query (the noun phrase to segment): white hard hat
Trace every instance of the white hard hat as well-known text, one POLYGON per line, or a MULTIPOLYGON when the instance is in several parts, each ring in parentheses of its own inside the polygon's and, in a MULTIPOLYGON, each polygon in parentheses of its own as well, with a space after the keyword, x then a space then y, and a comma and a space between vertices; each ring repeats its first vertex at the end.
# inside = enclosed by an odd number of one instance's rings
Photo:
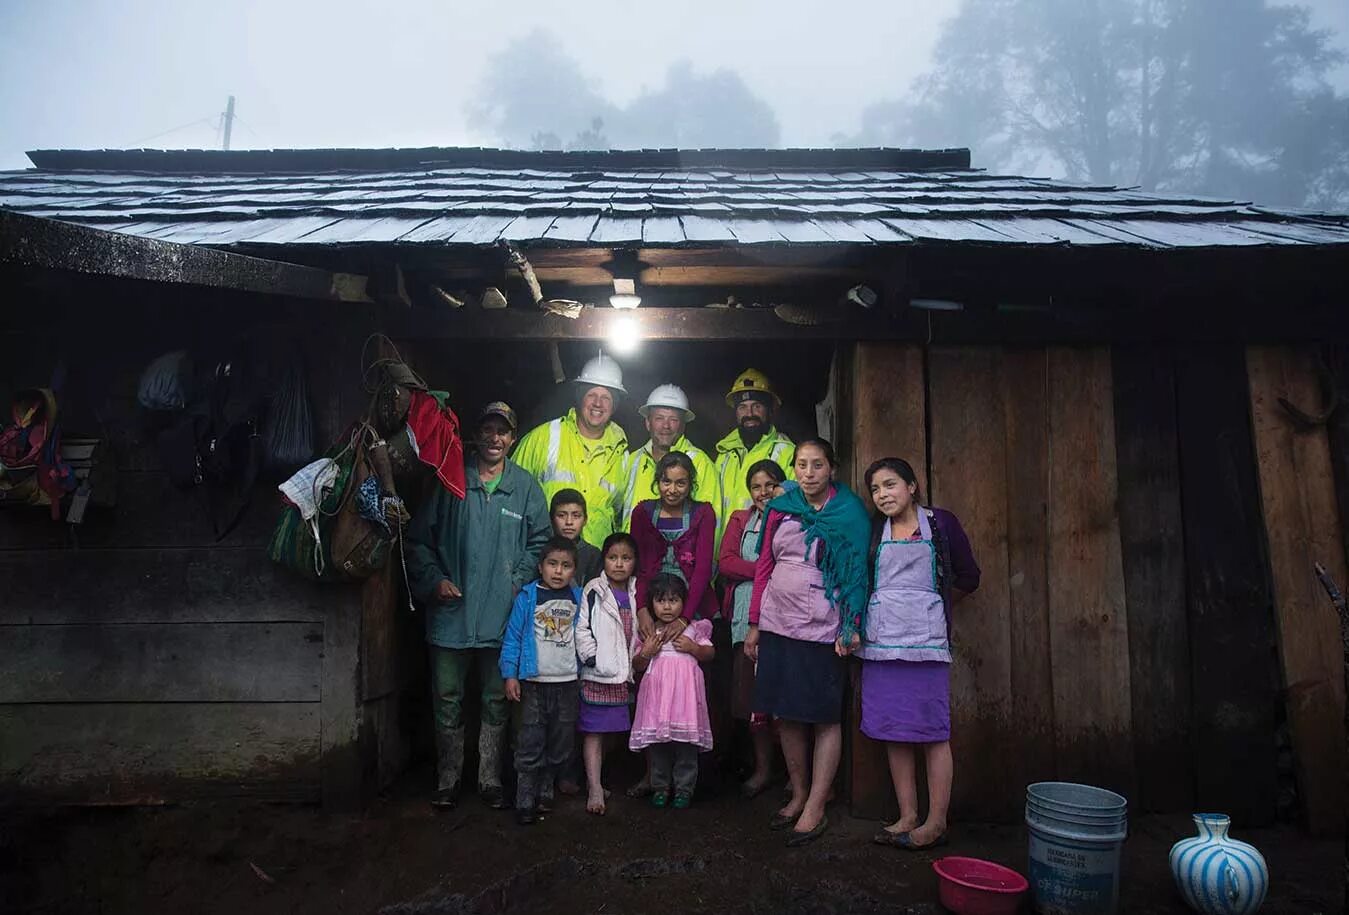
POLYGON ((662 384, 653 389, 644 405, 638 408, 638 413, 644 417, 648 416, 649 409, 655 407, 664 407, 683 411, 685 422, 692 422, 696 415, 690 410, 687 397, 682 388, 673 384, 662 384))
POLYGON ((622 371, 617 362, 607 356, 600 354, 586 362, 580 374, 576 377, 575 382, 579 384, 591 386, 601 386, 615 390, 621 393, 627 393, 622 382, 622 371))

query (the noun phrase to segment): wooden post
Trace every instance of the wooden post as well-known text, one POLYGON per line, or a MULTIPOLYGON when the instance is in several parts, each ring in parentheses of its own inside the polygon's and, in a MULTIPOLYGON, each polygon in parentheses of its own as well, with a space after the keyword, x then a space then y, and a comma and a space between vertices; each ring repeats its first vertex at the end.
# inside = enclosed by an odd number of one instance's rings
POLYGON ((1313 565, 1320 561, 1335 580, 1347 580, 1326 429, 1296 430, 1278 400, 1281 396, 1298 405, 1314 404, 1320 396, 1315 375, 1315 353, 1303 348, 1260 346, 1246 350, 1252 424, 1254 433, 1265 531, 1268 542, 1285 700, 1303 817, 1309 831, 1316 835, 1336 835, 1344 831, 1346 754, 1343 727, 1345 697, 1337 615, 1321 594, 1313 565))
MULTIPOLYGON (((863 470, 875 458, 891 455, 907 458, 921 479, 926 481, 926 401, 922 348, 911 344, 885 343, 858 343, 853 357, 851 463, 851 477, 861 493, 863 470)), ((877 820, 894 812, 896 804, 883 745, 860 734, 860 692, 857 680, 858 665, 852 664, 853 678, 847 733, 849 737, 849 790, 852 815, 877 820)))

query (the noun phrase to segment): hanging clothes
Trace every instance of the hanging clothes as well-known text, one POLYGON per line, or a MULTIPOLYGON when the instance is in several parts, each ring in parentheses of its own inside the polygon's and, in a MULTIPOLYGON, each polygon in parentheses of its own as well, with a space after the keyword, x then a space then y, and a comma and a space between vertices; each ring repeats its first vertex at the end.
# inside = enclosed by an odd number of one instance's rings
POLYGON ((460 433, 460 424, 456 415, 445 402, 449 396, 443 392, 426 392, 412 389, 407 421, 411 443, 421 462, 433 468, 442 485, 459 499, 464 499, 466 492, 466 481, 463 443, 460 433))

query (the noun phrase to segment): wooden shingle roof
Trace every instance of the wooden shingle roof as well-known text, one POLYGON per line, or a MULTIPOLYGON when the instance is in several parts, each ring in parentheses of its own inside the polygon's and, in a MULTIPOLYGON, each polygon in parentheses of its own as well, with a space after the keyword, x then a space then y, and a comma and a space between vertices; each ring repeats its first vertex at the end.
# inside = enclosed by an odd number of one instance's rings
POLYGON ((991 174, 970 167, 968 150, 672 150, 569 152, 436 148, 404 150, 284 150, 262 151, 54 150, 29 153, 36 169, 0 172, 0 208, 161 240, 206 245, 353 245, 486 246, 502 240, 528 246, 732 247, 746 245, 957 245, 1108 246, 1155 249, 1349 245, 1349 217, 1265 208, 1235 201, 1169 196, 1110 186, 991 174))

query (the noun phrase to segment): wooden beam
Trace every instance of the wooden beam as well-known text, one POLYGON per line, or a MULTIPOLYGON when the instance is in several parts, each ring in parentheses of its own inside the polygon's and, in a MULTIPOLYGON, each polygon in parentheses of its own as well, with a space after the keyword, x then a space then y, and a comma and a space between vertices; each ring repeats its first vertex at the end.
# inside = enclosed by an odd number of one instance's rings
POLYGON ((247 256, 199 246, 174 243, 107 231, 0 210, 0 265, 116 278, 205 287, 342 302, 368 302, 365 276, 325 271, 317 268, 247 256))
MULTIPOLYGON (((603 307, 586 308, 578 318, 571 319, 526 308, 512 308, 487 312, 479 310, 415 309, 409 314, 388 314, 392 336, 467 340, 486 339, 534 341, 605 340, 626 323, 632 333, 644 340, 743 340, 830 339, 916 339, 919 331, 906 322, 856 312, 840 321, 811 326, 791 325, 778 318, 771 309, 661 308, 643 307, 626 311, 603 307)), ((847 316, 851 313, 840 306, 840 314, 847 316)))
POLYGON ((1345 735, 1343 730, 1345 695, 1338 616, 1313 574, 1313 563, 1321 562, 1338 583, 1348 580, 1341 548, 1341 524, 1336 503, 1328 443, 1324 427, 1297 429, 1277 398, 1282 397, 1306 410, 1320 397, 1315 353, 1305 348, 1258 346, 1246 349, 1251 408, 1265 529, 1269 550, 1285 701, 1302 813, 1309 831, 1316 835, 1342 835, 1345 825, 1345 735))

